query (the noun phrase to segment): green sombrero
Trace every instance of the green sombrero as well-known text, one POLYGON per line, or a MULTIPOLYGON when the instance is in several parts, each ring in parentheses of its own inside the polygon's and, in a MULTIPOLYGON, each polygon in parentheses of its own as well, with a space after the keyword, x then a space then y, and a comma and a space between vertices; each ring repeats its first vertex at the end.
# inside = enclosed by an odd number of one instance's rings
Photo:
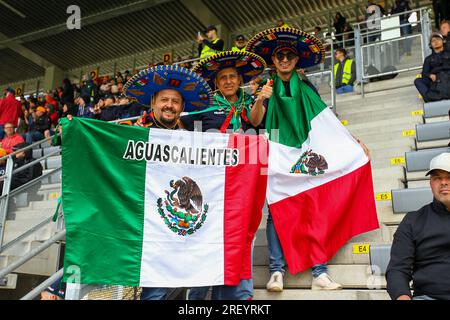
POLYGON ((244 82, 244 84, 250 82, 255 77, 263 73, 267 66, 263 58, 251 52, 239 51, 241 52, 233 51, 224 51, 200 61, 198 65, 192 70, 198 74, 207 81, 211 88, 215 88, 215 79, 218 73, 223 70, 229 68, 235 68, 242 77, 244 82))
POLYGON ((316 37, 301 30, 290 27, 279 27, 277 28, 272 28, 259 33, 249 40, 245 50, 252 52, 262 57, 270 68, 273 66, 272 57, 275 51, 284 48, 294 51, 300 58, 296 68, 307 68, 324 62, 325 58, 325 50, 321 41, 316 37))
POLYGON ((137 99, 141 104, 150 105, 152 97, 160 91, 169 89, 178 91, 182 95, 185 105, 185 112, 207 108, 212 102, 213 93, 207 82, 198 74, 188 69, 179 66, 171 65, 163 65, 142 70, 128 81, 124 87, 124 94, 129 97, 137 99))

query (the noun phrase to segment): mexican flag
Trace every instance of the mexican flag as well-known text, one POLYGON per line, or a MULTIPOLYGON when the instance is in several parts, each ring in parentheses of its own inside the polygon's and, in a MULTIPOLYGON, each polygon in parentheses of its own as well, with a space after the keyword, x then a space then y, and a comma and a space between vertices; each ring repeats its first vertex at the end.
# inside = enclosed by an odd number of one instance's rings
POLYGON ((122 126, 99 121, 75 118, 71 121, 63 120, 62 155, 63 201, 66 229, 65 280, 74 276, 73 271, 77 269, 80 283, 150 287, 191 287, 215 285, 237 285, 241 279, 251 279, 251 243, 261 220, 268 176, 259 174, 267 167, 261 163, 267 163, 267 144, 265 139, 257 136, 194 133, 179 131, 122 126))
POLYGON ((274 80, 274 94, 270 100, 267 112, 266 128, 270 132, 269 173, 267 199, 274 223, 290 272, 294 274, 330 260, 345 243, 355 236, 378 228, 378 223, 370 162, 362 148, 318 95, 294 74, 290 82, 291 96, 287 95, 283 83, 277 76, 274 80))

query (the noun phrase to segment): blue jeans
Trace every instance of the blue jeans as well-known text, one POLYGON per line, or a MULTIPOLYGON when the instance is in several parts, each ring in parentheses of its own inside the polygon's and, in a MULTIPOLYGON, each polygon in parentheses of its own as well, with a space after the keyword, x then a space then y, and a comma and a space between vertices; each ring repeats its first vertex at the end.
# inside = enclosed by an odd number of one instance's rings
MULTIPOLYGON (((247 300, 252 299, 253 295, 253 280, 241 280, 239 286, 213 286, 211 300, 247 300)), ((199 287, 197 288, 193 288, 190 290, 188 300, 205 300, 207 294, 210 287, 199 287)))
POLYGON ((142 288, 141 299, 142 300, 167 300, 167 299, 172 292, 176 290, 177 289, 171 288, 142 288))
POLYGON ((421 295, 423 296, 419 296, 413 297, 413 300, 421 301, 422 300, 437 300, 433 298, 426 295, 421 295))
MULTIPOLYGON (((270 213, 267 220, 267 226, 266 231, 268 243, 269 255, 269 270, 271 275, 275 272, 281 272, 283 275, 285 272, 286 265, 281 245, 274 226, 272 217, 270 213)), ((322 274, 328 272, 328 268, 326 263, 322 264, 319 264, 312 267, 312 275, 316 278, 322 274)))
POLYGON ((37 142, 44 139, 45 138, 44 134, 38 131, 32 131, 28 133, 27 132, 26 138, 26 142, 30 144, 37 142))
POLYGON ((430 89, 431 83, 432 83, 431 79, 427 78, 418 78, 416 79, 415 79, 414 83, 417 89, 423 98, 423 99, 426 103, 428 101, 427 96, 427 94, 430 89))
POLYGON ((4 125, 0 125, 0 140, 2 140, 5 136, 6 135, 4 131, 4 125))
POLYGON ((351 85, 346 85, 336 89, 337 94, 339 94, 350 93, 354 91, 354 87, 351 85))

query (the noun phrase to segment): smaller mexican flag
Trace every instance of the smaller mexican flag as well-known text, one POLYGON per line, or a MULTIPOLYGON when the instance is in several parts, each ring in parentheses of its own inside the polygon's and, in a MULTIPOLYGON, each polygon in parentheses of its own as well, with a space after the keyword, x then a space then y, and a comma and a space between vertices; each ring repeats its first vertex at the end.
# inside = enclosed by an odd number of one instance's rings
POLYGON ((139 80, 134 83, 137 87, 143 87, 148 84, 148 81, 144 79, 141 79, 139 80))
POLYGON ((262 159, 267 153, 267 144, 264 137, 220 134, 207 134, 123 126, 92 120, 75 118, 71 121, 63 120, 62 170, 64 211, 67 234, 66 239, 65 270, 73 270, 72 266, 79 266, 81 284, 98 284, 152 287, 192 287, 216 285, 238 285, 241 279, 251 279, 251 244, 262 217, 267 179, 261 172, 264 167, 262 159))
POLYGON ((355 236, 378 228, 378 223, 370 162, 362 148, 317 94, 297 77, 295 72, 290 82, 292 97, 287 96, 282 81, 276 76, 274 80, 274 94, 270 100, 267 112, 266 128, 271 135, 269 149, 269 174, 267 198, 274 223, 290 272, 294 274, 305 270, 315 265, 328 262, 346 242, 355 236))

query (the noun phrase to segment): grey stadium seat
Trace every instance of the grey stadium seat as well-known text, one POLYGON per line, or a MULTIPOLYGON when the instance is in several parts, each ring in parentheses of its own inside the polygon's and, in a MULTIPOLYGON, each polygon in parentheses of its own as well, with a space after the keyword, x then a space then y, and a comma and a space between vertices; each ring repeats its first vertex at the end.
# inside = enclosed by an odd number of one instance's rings
POLYGON ((38 159, 42 157, 42 150, 40 149, 33 149, 33 159, 38 159))
POLYGON ((47 147, 43 149, 43 156, 45 156, 56 151, 60 151, 60 147, 47 147))
POLYGON ((47 164, 47 169, 56 169, 60 167, 61 167, 62 163, 61 158, 61 156, 53 156, 55 157, 51 157, 46 160, 47 164))
POLYGON ((380 245, 370 245, 370 251, 369 255, 372 274, 382 276, 386 274, 386 270, 390 260, 391 244, 384 244, 380 245))
POLYGON ((402 189, 392 190, 392 204, 394 213, 404 213, 416 211, 433 201, 433 197, 432 192, 430 186, 425 188, 420 188, 402 189))
POLYGON ((406 163, 406 167, 408 172, 413 172, 428 171, 429 169, 430 163, 433 158, 441 154, 446 152, 450 152, 450 147, 446 148, 428 149, 405 153, 406 163))
POLYGON ((441 122, 432 123, 426 124, 420 124, 416 125, 416 138, 418 142, 422 142, 438 140, 450 139, 450 121, 443 121, 441 122))
POLYGON ((444 100, 442 101, 432 102, 424 104, 424 117, 427 118, 439 117, 448 115, 450 108, 450 100, 444 100))

